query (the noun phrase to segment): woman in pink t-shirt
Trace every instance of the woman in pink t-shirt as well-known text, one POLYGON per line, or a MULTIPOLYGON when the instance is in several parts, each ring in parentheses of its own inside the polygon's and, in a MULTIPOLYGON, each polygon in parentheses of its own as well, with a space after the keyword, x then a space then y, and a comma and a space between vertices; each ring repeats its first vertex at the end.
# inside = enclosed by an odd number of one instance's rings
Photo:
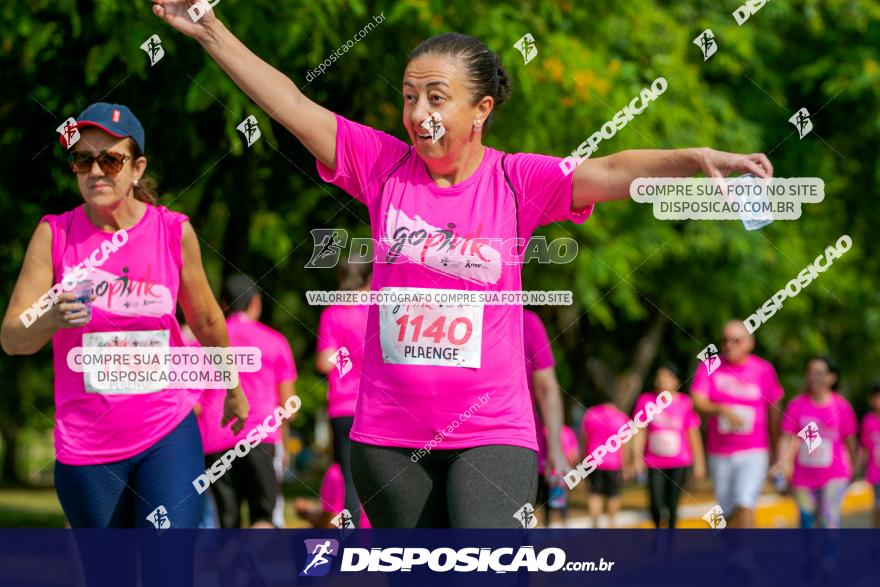
POLYGON ((860 429, 860 443, 862 447, 862 459, 866 464, 865 478, 868 483, 872 484, 874 492, 874 501, 873 524, 875 528, 880 528, 880 382, 875 382, 869 392, 869 404, 871 411, 867 412, 863 417, 860 429))
MULTIPOLYGON (((328 380, 327 409, 333 433, 333 458, 340 468, 344 482, 344 507, 336 510, 336 515, 346 508, 355 521, 364 518, 352 476, 350 441, 349 437, 354 420, 358 392, 364 361, 364 353, 369 305, 334 305, 326 308, 321 314, 318 327, 316 367, 319 372, 325 374, 328 380)), ((366 263, 351 263, 343 258, 339 265, 339 291, 370 291, 371 264, 366 263)), ((325 508, 332 507, 321 498, 325 508)))
MULTIPOLYGON (((55 486, 65 514, 72 527, 198 527, 204 503, 191 484, 203 472, 202 447, 193 410, 199 391, 141 386, 100 386, 90 374, 69 368, 78 347, 150 347, 171 348, 185 346, 174 311, 179 300, 188 323, 198 326, 196 336, 206 346, 228 346, 227 330, 202 268, 197 237, 186 217, 158 205, 149 181, 145 179, 144 129, 130 110, 121 104, 95 103, 76 118, 78 134, 62 135, 84 204, 64 213, 43 217, 32 238, 2 326, 2 347, 9 354, 34 354, 51 339, 54 357, 55 439, 55 486)), ((223 424, 238 417, 232 428, 240 429, 247 414, 247 402, 239 386, 227 392, 223 424)), ((109 367, 103 374, 118 376, 138 371, 120 366, 109 367)))
MULTIPOLYGON (((597 467, 588 477, 589 481, 588 511, 594 527, 598 527, 603 508, 607 516, 608 527, 614 527, 614 518, 620 507, 619 492, 624 470, 629 471, 632 457, 630 444, 621 445, 618 441, 616 450, 608 450, 606 455, 599 461, 597 467)), ((584 456, 593 454, 596 449, 603 445, 607 447, 608 440, 617 434, 622 427, 626 427, 630 418, 612 402, 608 401, 586 410, 583 416, 581 428, 585 450, 584 456)), ((616 444, 612 442, 611 449, 616 444)))
POLYGON ((780 429, 783 433, 778 450, 779 458, 775 467, 781 468, 792 487, 799 507, 802 527, 809 528, 817 524, 824 528, 840 528, 842 498, 853 474, 853 466, 858 448, 857 436, 858 428, 857 418, 849 402, 841 395, 835 392, 838 386, 839 372, 831 357, 815 357, 807 360, 804 391, 787 404, 780 429))
MULTIPOLYGON (((713 178, 746 171, 769 178, 773 168, 763 154, 738 155, 705 148, 631 151, 577 161, 539 154, 502 152, 484 145, 483 135, 510 92, 510 80, 498 57, 476 38, 450 32, 424 41, 408 56, 402 84, 404 141, 336 114, 307 98, 290 79, 254 55, 209 11, 193 23, 182 0, 154 0, 153 12, 175 28, 195 38, 246 93, 302 142, 317 160, 319 175, 368 207, 375 244, 373 287, 394 305, 370 306, 365 361, 351 436, 355 484, 375 527, 511 527, 531 523, 536 487, 536 434, 523 361, 522 305, 489 305, 478 293, 521 290, 521 265, 526 241, 538 226, 567 219, 585 221, 597 202, 629 198, 629 185, 638 177, 691 176, 700 171, 713 178)), ((575 152, 590 150, 586 140, 575 152)), ((666 80, 656 80, 657 93, 666 80)))
POLYGON ((660 391, 669 391, 673 399, 661 412, 655 415, 644 431, 633 438, 634 466, 635 472, 640 475, 647 466, 648 474, 648 486, 651 515, 656 527, 661 528, 662 508, 668 510, 668 528, 676 528, 678 502, 685 482, 688 468, 692 466, 694 479, 704 479, 706 473, 702 439, 699 432, 700 420, 693 407, 690 397, 679 392, 680 382, 680 372, 675 364, 667 363, 658 369, 655 376, 654 386, 657 391, 640 395, 636 403, 634 414, 645 409, 649 402, 656 402, 660 391))

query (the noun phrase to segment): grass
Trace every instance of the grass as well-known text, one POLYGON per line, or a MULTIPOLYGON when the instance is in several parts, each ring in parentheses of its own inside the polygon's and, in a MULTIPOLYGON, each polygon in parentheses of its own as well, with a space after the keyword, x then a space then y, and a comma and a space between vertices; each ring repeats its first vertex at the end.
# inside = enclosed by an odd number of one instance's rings
POLYGON ((65 524, 65 517, 53 487, 46 488, 0 488, 0 528, 33 528, 37 527, 50 528, 62 528, 65 524))

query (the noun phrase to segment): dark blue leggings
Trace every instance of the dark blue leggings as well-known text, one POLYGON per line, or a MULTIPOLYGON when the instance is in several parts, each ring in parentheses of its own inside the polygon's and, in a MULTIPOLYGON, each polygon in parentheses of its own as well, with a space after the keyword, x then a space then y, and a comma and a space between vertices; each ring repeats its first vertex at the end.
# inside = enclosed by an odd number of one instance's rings
POLYGON ((68 521, 73 528, 154 528, 153 523, 146 518, 160 506, 164 507, 172 528, 197 528, 203 514, 204 496, 197 493, 192 484, 193 479, 205 471, 200 433, 195 416, 190 412, 179 425, 152 446, 139 454, 124 460, 105 464, 81 466, 67 465, 55 461, 55 484, 58 497, 68 521))

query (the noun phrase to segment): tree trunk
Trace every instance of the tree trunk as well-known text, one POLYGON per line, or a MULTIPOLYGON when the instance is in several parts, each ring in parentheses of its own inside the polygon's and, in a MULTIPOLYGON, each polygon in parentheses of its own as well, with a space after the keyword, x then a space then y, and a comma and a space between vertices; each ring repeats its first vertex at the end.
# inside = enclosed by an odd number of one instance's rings
POLYGON ((20 477, 18 465, 18 442, 20 429, 18 423, 21 419, 20 364, 19 360, 12 359, 1 361, 0 376, 4 381, 13 383, 6 393, 2 394, 2 408, 0 408, 0 435, 3 445, 3 458, 0 467, 0 479, 5 484, 21 485, 23 481, 20 477))
POLYGON ((644 387, 644 382, 648 374, 648 370, 656 358, 669 318, 659 311, 647 332, 638 342, 630 368, 617 378, 616 385, 615 403, 620 407, 629 410, 634 404, 639 392, 644 387))
POLYGON ((594 357, 589 357, 585 362, 585 369, 596 387, 602 391, 605 397, 612 398, 615 404, 625 411, 629 411, 634 404, 637 396, 643 385, 649 369, 656 357, 669 319, 663 313, 658 313, 645 334, 638 342, 632 356, 631 364, 626 371, 616 375, 611 367, 604 360, 594 357))
POLYGON ((10 426, 4 425, 0 430, 4 451, 2 463, 2 469, 0 469, 0 480, 7 485, 20 485, 23 481, 19 478, 17 457, 18 449, 18 428, 14 426, 10 426))

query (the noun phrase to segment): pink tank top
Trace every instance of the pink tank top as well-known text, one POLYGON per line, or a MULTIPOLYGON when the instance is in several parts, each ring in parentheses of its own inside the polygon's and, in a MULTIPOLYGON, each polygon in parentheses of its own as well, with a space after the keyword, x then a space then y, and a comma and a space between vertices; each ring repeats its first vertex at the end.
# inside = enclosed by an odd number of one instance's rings
MULTIPOLYGON (((55 444, 57 461, 70 465, 89 465, 119 461, 141 453, 176 427, 191 411, 200 394, 199 390, 168 389, 144 394, 98 391, 85 383, 85 373, 72 371, 66 362, 69 350, 78 346, 185 346, 175 314, 182 263, 181 243, 182 225, 188 217, 161 207, 147 205, 146 212, 136 224, 127 230, 128 240, 114 252, 110 252, 90 276, 97 299, 92 304, 92 320, 81 328, 61 329, 52 337, 56 415, 55 444)), ((98 229, 86 217, 83 205, 62 214, 44 216, 40 222, 48 222, 52 229, 52 256, 54 283, 60 283, 66 272, 90 257, 113 233, 98 229)))

